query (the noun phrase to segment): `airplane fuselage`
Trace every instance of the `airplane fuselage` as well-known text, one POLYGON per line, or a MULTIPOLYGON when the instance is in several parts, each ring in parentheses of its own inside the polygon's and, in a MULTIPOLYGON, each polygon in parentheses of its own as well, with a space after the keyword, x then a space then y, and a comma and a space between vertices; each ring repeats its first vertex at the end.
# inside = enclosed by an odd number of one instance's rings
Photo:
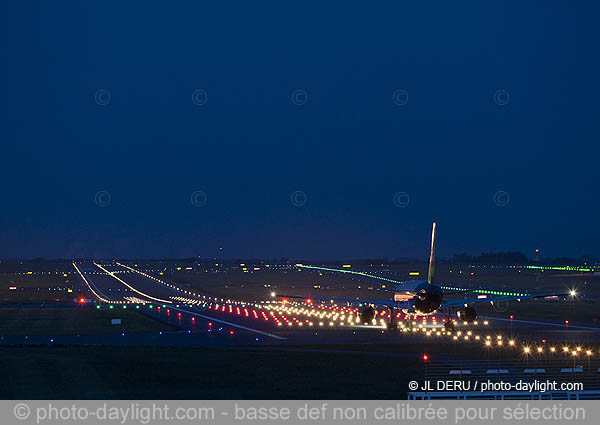
POLYGON ((397 285, 394 291, 394 295, 393 300, 399 302, 410 301, 412 305, 412 309, 403 309, 403 312, 413 314, 433 314, 439 309, 442 304, 443 298, 443 292, 441 288, 434 284, 430 284, 425 280, 408 280, 397 285))

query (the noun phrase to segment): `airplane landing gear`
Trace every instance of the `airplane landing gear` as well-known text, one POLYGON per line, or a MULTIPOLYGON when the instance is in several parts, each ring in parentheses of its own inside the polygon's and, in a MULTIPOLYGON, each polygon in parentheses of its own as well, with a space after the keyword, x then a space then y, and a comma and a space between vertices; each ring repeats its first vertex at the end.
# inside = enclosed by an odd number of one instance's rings
POLYGON ((387 330, 397 330, 398 328, 398 326, 396 322, 392 321, 387 323, 387 330))
POLYGON ((392 307, 390 307, 389 310, 390 319, 387 325, 387 330, 397 330, 398 328, 397 321, 396 323, 395 316, 395 309, 392 307))
POLYGON ((445 331, 451 331, 451 332, 455 330, 455 326, 453 322, 450 320, 446 322, 445 322, 443 326, 445 331))
POLYGON ((452 319, 452 313, 450 308, 449 307, 445 314, 446 318, 446 322, 444 322, 444 330, 448 332, 448 331, 453 332, 455 329, 455 325, 452 319))

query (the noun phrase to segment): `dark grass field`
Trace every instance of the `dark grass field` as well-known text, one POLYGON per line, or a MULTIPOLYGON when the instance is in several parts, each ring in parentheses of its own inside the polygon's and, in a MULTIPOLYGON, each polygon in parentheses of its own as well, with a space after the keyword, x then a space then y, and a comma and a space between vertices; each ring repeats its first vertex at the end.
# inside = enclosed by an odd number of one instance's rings
POLYGON ((3 384, 0 388, 0 399, 259 399, 405 399, 408 381, 422 376, 422 363, 417 359, 395 359, 356 354, 226 350, 212 350, 189 348, 126 347, 0 347, 0 374, 3 378, 3 384))
POLYGON ((99 334, 122 333, 120 332, 135 333, 166 331, 173 330, 170 326, 140 313, 131 307, 127 309, 97 309, 90 306, 60 307, 12 307, 0 306, 0 336, 33 336, 40 335, 49 336, 99 334), (111 325, 111 319, 122 319, 122 325, 111 325))
POLYGON ((8 273, 0 274, 0 303, 28 302, 70 302, 81 296, 90 296, 87 290, 81 281, 71 274, 71 270, 65 267, 63 272, 37 272, 33 274, 21 273, 8 273), (17 288, 12 291, 11 287, 17 288))

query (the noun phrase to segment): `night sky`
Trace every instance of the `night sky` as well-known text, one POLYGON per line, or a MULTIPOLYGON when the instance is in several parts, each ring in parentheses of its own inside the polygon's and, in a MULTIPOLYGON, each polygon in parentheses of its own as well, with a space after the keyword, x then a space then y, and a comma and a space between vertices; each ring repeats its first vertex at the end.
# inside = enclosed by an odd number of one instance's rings
POLYGON ((1 164, 0 257, 214 257, 221 246, 225 257, 280 257, 324 259, 427 256, 431 221, 438 220, 439 253, 519 250, 532 256, 536 247, 546 256, 600 255, 597 219, 600 202, 600 78, 598 2, 543 1, 189 1, 8 1, 0 5, 1 49, 1 164))

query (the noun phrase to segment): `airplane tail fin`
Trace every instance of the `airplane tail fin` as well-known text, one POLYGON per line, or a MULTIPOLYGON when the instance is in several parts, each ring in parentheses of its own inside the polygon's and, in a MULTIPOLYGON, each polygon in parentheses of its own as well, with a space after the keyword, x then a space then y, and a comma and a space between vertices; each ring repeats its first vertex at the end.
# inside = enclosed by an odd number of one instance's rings
POLYGON ((431 246, 429 263, 428 278, 428 283, 431 285, 433 281, 434 275, 434 271, 435 265, 434 267, 435 259, 435 240, 436 222, 433 222, 432 232, 431 239, 431 246))

